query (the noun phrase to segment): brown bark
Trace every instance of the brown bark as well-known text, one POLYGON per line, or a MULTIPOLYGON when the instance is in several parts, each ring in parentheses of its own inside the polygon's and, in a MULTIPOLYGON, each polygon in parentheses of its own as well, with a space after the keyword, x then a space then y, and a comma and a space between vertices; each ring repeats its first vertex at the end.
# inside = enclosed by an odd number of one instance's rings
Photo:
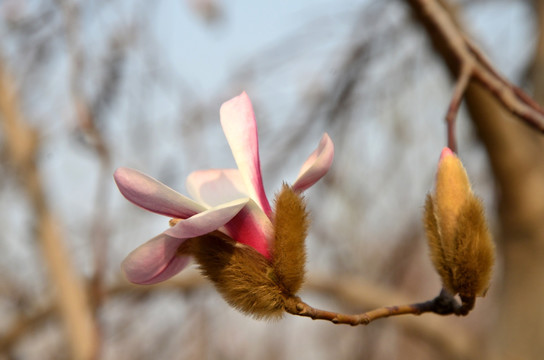
MULTIPOLYGON (((500 247, 504 269, 503 277, 497 280, 494 286, 500 287, 499 314, 495 326, 489 330, 490 342, 492 346, 491 359, 540 359, 544 351, 544 343, 541 338, 544 333, 544 308, 540 305, 544 294, 541 277, 544 272, 544 162, 542 158, 544 143, 542 136, 518 120, 498 102, 486 88, 471 82, 465 94, 466 103, 473 122, 487 151, 496 183, 499 209, 499 227, 496 238, 500 247)), ((448 66, 451 75, 456 79, 459 74, 460 66, 457 55, 446 45, 443 35, 423 11, 422 0, 407 0, 418 20, 425 28, 438 54, 448 66)))

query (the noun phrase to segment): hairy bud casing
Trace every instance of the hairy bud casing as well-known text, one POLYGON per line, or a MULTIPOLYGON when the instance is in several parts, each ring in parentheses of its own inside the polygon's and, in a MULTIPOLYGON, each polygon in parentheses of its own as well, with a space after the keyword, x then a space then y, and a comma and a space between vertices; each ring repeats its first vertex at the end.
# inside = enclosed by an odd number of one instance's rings
POLYGON ((282 316, 284 305, 284 298, 273 269, 269 261, 252 247, 238 243, 218 232, 216 232, 190 240, 190 251, 199 265, 202 272, 214 285, 217 290, 230 305, 242 312, 257 318, 278 318, 282 316))
POLYGON ((494 260, 494 246, 486 222, 483 204, 473 193, 465 170, 460 160, 446 147, 442 153, 437 172, 435 193, 427 196, 423 218, 429 245, 431 259, 435 268, 440 276, 445 289, 454 294, 459 294, 463 297, 470 298, 477 296, 484 296, 489 286, 494 260))
POLYGON ((300 289, 303 282, 306 257, 304 243, 308 227, 308 218, 302 196, 294 191, 291 187, 285 185, 277 196, 274 220, 274 242, 272 246, 272 258, 268 259, 252 247, 237 242, 226 235, 218 231, 188 240, 179 249, 180 254, 193 256, 199 265, 202 272, 214 285, 217 290, 230 305, 242 312, 255 317, 273 319, 283 316, 285 300, 291 297, 300 289))
POLYGON ((272 255, 274 269, 279 281, 287 293, 292 295, 296 294, 302 285, 304 280, 306 256, 305 241, 309 224, 308 216, 302 196, 284 183, 282 190, 276 196, 276 206, 274 222, 274 239, 272 255))

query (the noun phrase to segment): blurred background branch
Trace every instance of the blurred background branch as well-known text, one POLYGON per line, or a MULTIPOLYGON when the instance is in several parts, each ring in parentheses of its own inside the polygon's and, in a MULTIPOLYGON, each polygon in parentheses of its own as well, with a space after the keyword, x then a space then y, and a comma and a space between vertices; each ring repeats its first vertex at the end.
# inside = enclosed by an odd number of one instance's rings
MULTIPOLYGON (((331 277, 326 274, 314 274, 309 276, 305 286, 305 292, 330 297, 344 308, 361 310, 362 309, 371 309, 396 302, 409 301, 408 297, 389 289, 381 288, 376 284, 364 281, 359 277, 347 277, 339 280, 331 277)), ((399 326, 409 332, 415 337, 419 337, 428 342, 451 358, 472 358, 471 353, 475 344, 459 329, 454 326, 445 327, 440 318, 427 322, 411 321, 407 319, 395 319, 399 326), (451 331, 458 331, 459 335, 455 337, 450 336, 451 331)), ((196 270, 189 270, 174 279, 161 283, 149 286, 137 286, 123 280, 107 289, 106 294, 107 299, 130 296, 144 302, 150 297, 169 292, 183 294, 193 293, 202 288, 211 290, 211 285, 196 270)), ((52 317, 54 307, 48 306, 36 310, 30 315, 16 321, 6 333, 0 342, 0 351, 6 351, 23 337, 28 335, 30 329, 38 327, 52 317)))
POLYGON ((59 226, 49 208, 41 181, 41 177, 36 161, 37 153, 39 148, 38 133, 26 123, 19 107, 19 103, 14 85, 5 67, 4 63, 0 61, 0 110, 2 125, 5 137, 5 145, 9 163, 28 196, 34 210, 34 225, 37 239, 50 274, 50 280, 56 291, 56 301, 65 327, 65 331, 71 347, 73 358, 82 360, 95 358, 97 349, 97 330, 84 286, 61 237, 59 226))

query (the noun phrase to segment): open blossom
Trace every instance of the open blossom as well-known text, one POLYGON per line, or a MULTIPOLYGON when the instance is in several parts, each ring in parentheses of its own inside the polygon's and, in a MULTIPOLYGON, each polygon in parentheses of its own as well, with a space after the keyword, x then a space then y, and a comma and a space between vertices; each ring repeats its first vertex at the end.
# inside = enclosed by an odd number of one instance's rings
POLYGON ((482 202, 473 194, 467 174, 459 158, 448 148, 444 148, 441 154, 437 172, 435 192, 427 196, 425 207, 424 221, 428 239, 431 257, 434 266, 441 278, 444 288, 453 294, 458 294, 463 298, 468 299, 484 295, 489 286, 494 260, 494 246, 487 225, 482 202))
POLYGON ((142 284, 151 284, 166 280, 181 271, 193 256, 197 260, 204 272, 216 285, 229 302, 233 303, 224 292, 222 281, 225 276, 236 277, 227 271, 245 266, 256 268, 255 272, 261 271, 262 279, 250 278, 248 286, 260 286, 259 281, 274 283, 284 281, 279 288, 286 287, 289 292, 296 291, 300 284, 302 275, 296 275, 305 255, 284 256, 284 252, 291 252, 293 245, 303 252, 299 240, 291 240, 292 236, 305 237, 307 224, 306 214, 301 194, 326 174, 332 163, 334 152, 333 142, 325 132, 317 148, 305 161, 295 182, 290 187, 285 185, 276 198, 276 208, 273 210, 265 193, 261 174, 256 123, 252 106, 248 96, 245 92, 221 105, 220 118, 222 127, 237 165, 238 169, 216 169, 195 171, 188 176, 186 186, 192 199, 177 192, 156 180, 136 170, 121 167, 115 171, 114 179, 122 194, 130 201, 147 210, 173 218, 175 225, 139 247, 127 256, 122 265, 123 271, 131 282, 142 284), (239 265, 249 261, 246 265, 239 265))

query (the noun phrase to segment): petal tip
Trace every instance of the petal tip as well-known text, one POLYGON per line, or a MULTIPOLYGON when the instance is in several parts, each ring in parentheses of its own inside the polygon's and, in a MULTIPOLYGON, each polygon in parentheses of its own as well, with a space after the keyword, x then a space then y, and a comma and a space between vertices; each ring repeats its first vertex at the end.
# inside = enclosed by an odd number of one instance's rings
POLYGON ((455 155, 452 150, 448 147, 444 147, 441 153, 440 157, 440 161, 441 161, 445 158, 451 156, 455 156, 455 155))
POLYGON ((113 175, 114 181, 122 194, 128 199, 132 201, 129 196, 134 186, 134 182, 139 172, 133 169, 125 167, 119 167, 114 171, 113 175))
POLYGON ((126 178, 128 169, 124 167, 120 167, 116 169, 113 174, 114 180, 117 183, 121 182, 126 178))
POLYGON ((334 154, 334 145, 329 135, 325 132, 322 137, 317 148, 308 158, 301 168, 299 175, 293 184, 293 189, 298 192, 302 192, 311 186, 325 175, 332 165, 334 154))
POLYGON ((132 251, 123 261, 120 268, 128 281, 135 284, 146 285, 157 283, 166 280, 180 272, 189 263, 189 257, 177 254, 179 246, 187 239, 178 239, 170 237, 162 233, 132 251))
POLYGON ((220 109, 220 113, 230 109, 232 108, 236 108, 240 107, 242 108, 251 109, 252 111, 252 105, 251 101, 249 97, 245 91, 243 91, 243 92, 236 96, 226 101, 221 105, 220 109))

